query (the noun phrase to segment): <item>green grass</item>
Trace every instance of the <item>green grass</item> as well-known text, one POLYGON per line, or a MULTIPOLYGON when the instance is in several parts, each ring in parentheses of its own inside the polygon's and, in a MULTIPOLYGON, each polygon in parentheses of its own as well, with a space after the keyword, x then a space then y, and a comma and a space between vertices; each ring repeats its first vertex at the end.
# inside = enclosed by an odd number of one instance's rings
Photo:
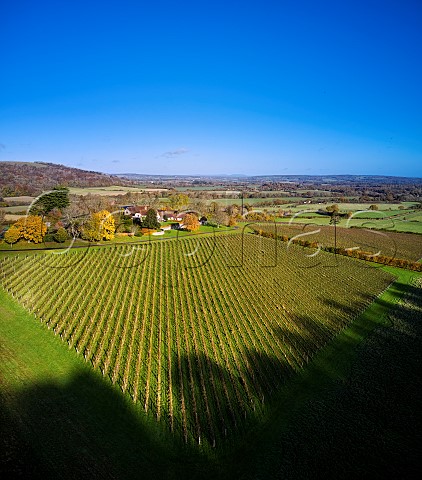
MULTIPOLYGON (((146 242, 167 240, 176 238, 195 237, 204 234, 214 234, 219 235, 231 233, 236 233, 240 227, 228 227, 222 226, 218 228, 207 226, 201 226, 198 231, 190 232, 183 230, 173 230, 165 231, 164 235, 159 235, 155 236, 146 234, 139 237, 135 236, 115 236, 111 241, 94 242, 90 246, 88 242, 81 239, 76 239, 73 243, 71 239, 63 243, 51 242, 44 242, 36 244, 32 242, 21 240, 12 245, 8 244, 3 240, 0 240, 0 252, 17 252, 25 250, 63 249, 65 249, 71 246, 79 248, 91 248, 98 245, 107 246, 112 246, 120 244, 133 244, 146 242)), ((161 224, 166 226, 166 223, 161 224)))
POLYGON ((72 240, 68 240, 62 243, 54 242, 49 242, 35 243, 24 240, 20 240, 16 243, 12 245, 8 244, 3 240, 0 241, 0 251, 11 252, 15 251, 28 250, 33 250, 54 249, 64 249, 70 246, 78 247, 82 247, 87 246, 88 242, 80 239, 76 239, 72 244, 72 240))
POLYGON ((380 219, 353 219, 349 222, 349 226, 354 226, 364 228, 369 228, 399 232, 406 233, 415 233, 422 234, 422 220, 420 215, 407 214, 407 215, 394 216, 390 218, 380 219))

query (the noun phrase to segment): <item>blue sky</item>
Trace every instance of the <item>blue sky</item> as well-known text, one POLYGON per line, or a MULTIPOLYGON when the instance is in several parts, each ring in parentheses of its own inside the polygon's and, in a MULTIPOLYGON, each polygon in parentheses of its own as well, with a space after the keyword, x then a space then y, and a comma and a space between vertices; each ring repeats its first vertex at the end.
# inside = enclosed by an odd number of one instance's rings
POLYGON ((2 64, 0 79, 0 160, 45 161, 112 173, 131 172, 157 174, 374 174, 422 176, 422 4, 421 0, 345 1, 262 0, 258 1, 86 1, 59 2, 3 0, 0 4, 0 49, 2 64))

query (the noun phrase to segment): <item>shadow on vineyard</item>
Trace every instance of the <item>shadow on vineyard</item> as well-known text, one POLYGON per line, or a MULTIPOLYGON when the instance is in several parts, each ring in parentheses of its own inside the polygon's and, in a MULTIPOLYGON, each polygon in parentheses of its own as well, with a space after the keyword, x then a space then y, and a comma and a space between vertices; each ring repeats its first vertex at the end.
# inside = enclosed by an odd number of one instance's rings
MULTIPOLYGON (((404 294, 412 300, 412 302, 417 304, 419 300, 421 289, 411 284, 406 285, 398 282, 395 283, 389 287, 389 291, 394 295, 400 297, 404 294)), ((376 301, 379 304, 388 306, 388 303, 381 298, 377 298, 376 301)))
POLYGON ((0 403, 0 418, 4 421, 2 431, 2 451, 0 466, 1 478, 19 477, 26 478, 184 478, 186 473, 192 468, 200 455, 186 448, 174 450, 170 439, 161 437, 156 427, 140 414, 133 411, 120 393, 96 375, 90 372, 74 377, 64 386, 53 383, 35 384, 21 392, 9 392, 5 401, 0 403), (15 412, 9 416, 9 411, 15 412))
POLYGON ((249 351, 242 354, 246 364, 254 366, 250 369, 238 371, 237 374, 221 366, 205 355, 174 356, 172 369, 173 375, 173 392, 177 398, 183 398, 179 416, 174 423, 176 435, 181 436, 186 440, 194 438, 198 445, 207 444, 211 447, 215 447, 220 451, 238 439, 240 435, 246 433, 253 424, 262 420, 262 415, 272 396, 292 374, 292 369, 276 359, 257 351, 249 351), (204 381, 204 372, 207 377, 212 379, 211 388, 207 388, 204 381))
MULTIPOLYGON (((283 479, 288 478, 390 478, 416 479, 420 477, 422 438, 422 417, 420 407, 422 403, 422 380, 419 367, 422 362, 422 302, 421 289, 411 285, 395 284, 395 288, 405 293, 402 302, 388 315, 389 327, 379 326, 358 348, 356 357, 345 380, 332 382, 328 389, 314 396, 290 425, 288 431, 281 435, 276 433, 268 444, 269 448, 257 465, 251 465, 259 474, 259 478, 283 479)), ((253 477, 245 474, 245 479, 253 477)))
MULTIPOLYGON (((211 445, 214 439, 235 433, 237 443, 207 454, 207 449, 177 441, 176 436, 162 430, 154 420, 143 414, 142 404, 136 406, 115 387, 87 368, 85 373, 73 376, 64 384, 48 382, 35 384, 16 392, 2 392, 0 418, 6 425, 2 432, 2 441, 7 450, 0 471, 4 479, 14 475, 23 478, 145 478, 173 479, 205 478, 209 479, 296 478, 365 478, 387 478, 389 472, 396 478, 417 478, 419 460, 420 434, 422 426, 420 410, 422 386, 418 367, 422 361, 420 348, 422 333, 420 288, 396 284, 395 291, 404 293, 403 302, 389 316, 390 326, 379 328, 359 346, 356 358, 352 336, 340 335, 334 342, 333 355, 304 369, 304 375, 294 375, 292 369, 259 352, 251 350, 244 353, 250 369, 236 376, 204 355, 182 356, 172 362, 172 384, 175 396, 193 399, 186 402, 174 422, 174 428, 200 429, 189 434, 211 445), (256 409, 246 414, 239 406, 238 395, 246 389, 255 394, 256 409), (213 373, 213 392, 207 391, 208 403, 204 402, 203 375, 213 373), (272 408, 261 409, 262 403, 272 408)), ((351 332, 367 338, 366 323, 352 325, 351 332)), ((291 346, 302 339, 289 333, 291 346)), ((278 330, 273 333, 283 339, 284 331, 278 330)), ((304 326, 309 319, 305 317, 298 319, 304 326)), ((375 302, 382 306, 383 299, 375 302)))
MULTIPOLYGON (((225 368, 218 364, 205 354, 173 355, 172 364, 172 390, 175 398, 180 399, 181 407, 177 417, 173 418, 173 433, 192 446, 203 446, 215 448, 217 453, 242 443, 244 436, 266 422, 273 409, 284 394, 283 388, 290 380, 294 382, 316 355, 322 349, 336 336, 324 329, 320 330, 318 340, 313 318, 305 315, 296 315, 292 320, 301 330, 295 332, 290 328, 272 327, 272 337, 282 343, 286 352, 295 352, 294 363, 271 356, 261 351, 251 349, 241 352, 244 368, 225 368), (311 348, 307 337, 312 337, 314 342, 311 348)), ((352 338, 345 336, 337 342, 334 354, 338 356, 353 347, 356 337, 364 338, 371 327, 355 323, 350 328, 352 338)), ((326 381, 330 379, 338 361, 333 357, 323 365, 318 365, 318 375, 326 381)), ((346 303, 326 301, 335 311, 328 321, 334 323, 339 320, 335 314, 336 310, 350 312, 354 312, 346 303)), ((374 303, 379 303, 377 298, 374 303)))
POLYGON ((339 302, 333 299, 329 298, 321 298, 321 301, 333 309, 333 311, 344 312, 351 316, 353 316, 355 313, 353 306, 349 305, 344 304, 346 303, 339 302))

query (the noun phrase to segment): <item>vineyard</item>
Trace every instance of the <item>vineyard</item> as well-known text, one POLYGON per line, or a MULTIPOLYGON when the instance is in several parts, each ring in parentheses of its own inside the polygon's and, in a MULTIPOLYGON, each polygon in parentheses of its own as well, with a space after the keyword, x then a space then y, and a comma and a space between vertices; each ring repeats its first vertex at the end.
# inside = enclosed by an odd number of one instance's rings
POLYGON ((254 224, 249 227, 254 230, 265 232, 289 239, 296 238, 302 241, 307 241, 310 243, 316 243, 324 247, 334 247, 335 245, 340 248, 357 250, 385 256, 413 261, 417 261, 422 258, 422 239, 420 235, 410 233, 386 232, 375 230, 368 228, 350 228, 316 225, 310 219, 308 224, 288 223, 278 223, 254 224))
POLYGON ((369 267, 361 262, 320 252, 317 257, 293 244, 288 250, 279 248, 279 242, 253 235, 230 235, 223 237, 175 240, 62 253, 4 256, 1 261, 1 285, 54 333, 140 405, 147 414, 166 424, 173 433, 189 443, 217 446, 227 438, 246 430, 249 423, 263 415, 273 395, 289 377, 311 360, 315 353, 344 328, 391 283, 392 277, 381 269, 369 267))

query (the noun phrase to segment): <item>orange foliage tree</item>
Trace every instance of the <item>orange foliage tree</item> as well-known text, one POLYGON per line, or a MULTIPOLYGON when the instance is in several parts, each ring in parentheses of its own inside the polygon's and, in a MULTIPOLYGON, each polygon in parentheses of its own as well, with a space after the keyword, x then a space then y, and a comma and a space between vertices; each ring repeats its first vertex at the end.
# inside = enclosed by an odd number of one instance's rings
POLYGON ((195 214, 186 214, 183 223, 184 228, 189 231, 195 231, 199 229, 200 225, 198 218, 195 214))

